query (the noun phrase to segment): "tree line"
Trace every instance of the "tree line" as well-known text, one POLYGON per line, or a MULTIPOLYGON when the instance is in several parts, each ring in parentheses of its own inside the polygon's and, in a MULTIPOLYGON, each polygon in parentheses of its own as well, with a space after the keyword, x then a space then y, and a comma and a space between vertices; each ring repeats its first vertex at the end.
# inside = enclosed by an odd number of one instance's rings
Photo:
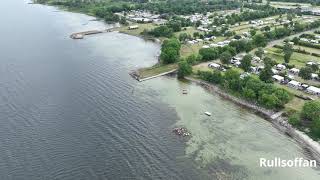
POLYGON ((276 109, 283 108, 285 104, 289 102, 292 98, 292 96, 289 92, 284 89, 275 87, 274 84, 266 83, 257 78, 250 76, 242 78, 240 77, 240 73, 235 70, 231 69, 222 74, 220 71, 214 70, 213 72, 207 71, 198 71, 198 76, 202 79, 211 83, 218 85, 222 88, 229 91, 233 94, 240 97, 244 98, 249 101, 256 103, 266 108, 271 109, 276 109))

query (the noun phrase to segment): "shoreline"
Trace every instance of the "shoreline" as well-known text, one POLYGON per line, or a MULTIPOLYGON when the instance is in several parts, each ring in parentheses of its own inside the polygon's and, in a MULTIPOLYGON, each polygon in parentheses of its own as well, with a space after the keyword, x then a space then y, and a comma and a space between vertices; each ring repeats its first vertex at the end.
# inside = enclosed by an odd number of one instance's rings
MULTIPOLYGON (((277 113, 277 112, 266 109, 236 97, 228 93, 223 92, 221 89, 213 84, 208 83, 204 81, 189 77, 184 78, 196 84, 201 86, 206 89, 211 93, 216 93, 220 96, 228 100, 233 102, 238 105, 247 109, 260 116, 271 123, 273 126, 281 132, 287 135, 293 139, 303 148, 307 148, 311 154, 307 154, 315 159, 320 164, 320 144, 312 139, 304 133, 291 126, 284 117, 279 116, 275 118, 271 117, 277 113)), ((34 0, 32 0, 33 4, 38 4, 55 7, 59 9, 64 11, 83 14, 97 18, 95 16, 79 11, 74 11, 67 8, 63 8, 59 6, 53 6, 49 4, 34 3, 34 0)), ((151 38, 145 37, 141 35, 134 35, 129 33, 118 31, 118 33, 124 34, 141 38, 145 40, 148 40, 161 44, 156 38, 151 38)), ((146 80, 158 77, 159 76, 154 76, 145 78, 146 80)))
POLYGON ((202 87, 207 90, 212 94, 215 93, 224 98, 251 111, 255 114, 261 117, 272 124, 272 125, 282 133, 287 135, 298 143, 300 147, 305 148, 311 153, 306 155, 316 160, 319 165, 320 161, 320 144, 312 139, 307 135, 301 131, 298 130, 289 124, 285 118, 280 115, 280 116, 274 118, 273 115, 275 115, 277 112, 265 109, 256 105, 236 97, 224 92, 218 87, 213 84, 208 83, 202 80, 200 80, 190 77, 185 77, 185 79, 202 87))

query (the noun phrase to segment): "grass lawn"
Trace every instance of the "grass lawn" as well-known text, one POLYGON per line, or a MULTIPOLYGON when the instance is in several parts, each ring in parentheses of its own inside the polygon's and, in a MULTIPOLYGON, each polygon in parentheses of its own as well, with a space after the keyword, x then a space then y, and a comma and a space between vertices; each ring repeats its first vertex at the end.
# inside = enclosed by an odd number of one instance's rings
POLYGON ((146 30, 150 30, 156 27, 157 26, 152 23, 139 24, 133 23, 135 24, 130 24, 130 26, 134 25, 138 25, 140 27, 137 29, 130 30, 129 31, 128 26, 124 26, 117 28, 114 29, 114 30, 124 33, 131 35, 138 36, 146 29, 146 30))
MULTIPOLYGON (((300 111, 305 102, 307 102, 307 101, 300 98, 294 96, 294 97, 290 102, 285 105, 286 110, 291 110, 289 109, 298 110, 300 111)), ((299 90, 288 87, 288 86, 277 83, 274 83, 275 86, 281 88, 282 88, 293 94, 293 95, 308 96, 314 99, 320 99, 317 96, 311 95, 299 90)))
POLYGON ((179 32, 175 32, 174 35, 178 38, 180 37, 178 36, 182 33, 186 33, 192 36, 193 36, 194 32, 198 32, 202 33, 199 31, 194 27, 186 27, 186 29, 185 31, 183 27, 182 30, 179 32))
POLYGON ((201 63, 197 65, 193 66, 193 73, 197 73, 199 71, 197 70, 204 71, 213 71, 213 69, 209 67, 208 66, 209 62, 207 63, 201 63))
POLYGON ((294 45, 295 50, 296 49, 300 49, 299 48, 308 52, 313 53, 320 53, 320 49, 313 48, 304 46, 296 45, 294 45))
POLYGON ((206 43, 207 42, 202 42, 195 44, 192 45, 188 44, 182 44, 180 52, 182 58, 183 57, 188 57, 190 55, 194 54, 198 54, 199 50, 204 46, 202 45, 208 45, 208 44, 222 41, 226 40, 226 37, 222 37, 220 36, 218 37, 212 41, 210 41, 206 43))
POLYGON ((140 77, 141 79, 149 77, 163 73, 169 71, 173 70, 178 68, 178 66, 175 62, 175 64, 166 64, 168 65, 158 64, 148 68, 144 68, 139 70, 140 77))
POLYGON ((293 110, 297 111, 301 111, 305 102, 308 102, 305 100, 301 99, 297 97, 294 97, 290 102, 285 105, 285 110, 288 111, 293 110))
POLYGON ((181 57, 183 57, 184 58, 189 56, 193 54, 198 54, 199 50, 201 49, 204 44, 203 43, 199 43, 197 44, 192 45, 186 44, 182 44, 180 51, 181 57))
MULTIPOLYGON (((315 57, 315 56, 298 53, 294 52, 292 55, 290 60, 290 64, 292 64, 296 66, 298 68, 305 67, 306 63, 309 61, 311 61, 320 62, 320 57, 315 57)), ((268 51, 267 56, 274 59, 275 60, 279 63, 284 63, 283 54, 281 49, 275 48, 268 48, 267 51, 268 51)))

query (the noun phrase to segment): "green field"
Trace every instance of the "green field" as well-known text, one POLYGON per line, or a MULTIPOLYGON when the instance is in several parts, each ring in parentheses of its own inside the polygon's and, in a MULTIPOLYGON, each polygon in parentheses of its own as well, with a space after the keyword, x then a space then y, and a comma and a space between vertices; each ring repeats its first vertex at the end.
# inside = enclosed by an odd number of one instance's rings
MULTIPOLYGON (((303 53, 298 53, 294 52, 291 57, 289 65, 290 64, 295 65, 295 67, 299 68, 304 67, 308 61, 311 61, 320 62, 320 57, 316 57, 311 55, 301 54, 303 53)), ((274 48, 267 48, 266 50, 268 51, 267 56, 268 56, 275 60, 279 63, 284 63, 283 54, 281 49, 276 48, 272 47, 274 48)))
POLYGON ((173 70, 178 68, 178 66, 175 62, 175 64, 168 64, 166 65, 158 64, 154 66, 147 68, 145 68, 139 69, 138 73, 139 71, 140 79, 141 79, 153 76, 166 72, 173 70))
POLYGON ((113 29, 122 33, 123 33, 136 36, 140 36, 143 31, 146 30, 150 30, 156 27, 157 26, 152 23, 147 23, 143 24, 131 23, 130 26, 135 25, 139 26, 138 27, 138 29, 135 29, 129 30, 129 26, 122 26, 118 28, 113 29))

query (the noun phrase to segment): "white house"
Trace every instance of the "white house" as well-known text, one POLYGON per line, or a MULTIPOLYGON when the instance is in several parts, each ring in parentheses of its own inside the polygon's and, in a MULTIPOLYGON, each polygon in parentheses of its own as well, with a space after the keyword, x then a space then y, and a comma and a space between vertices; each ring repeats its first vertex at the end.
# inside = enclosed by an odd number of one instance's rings
POLYGON ((272 77, 275 81, 280 82, 284 81, 284 77, 277 75, 273 75, 272 77))
POLYGON ((320 88, 314 87, 315 86, 311 86, 307 88, 306 92, 311 94, 318 95, 320 96, 320 88))

